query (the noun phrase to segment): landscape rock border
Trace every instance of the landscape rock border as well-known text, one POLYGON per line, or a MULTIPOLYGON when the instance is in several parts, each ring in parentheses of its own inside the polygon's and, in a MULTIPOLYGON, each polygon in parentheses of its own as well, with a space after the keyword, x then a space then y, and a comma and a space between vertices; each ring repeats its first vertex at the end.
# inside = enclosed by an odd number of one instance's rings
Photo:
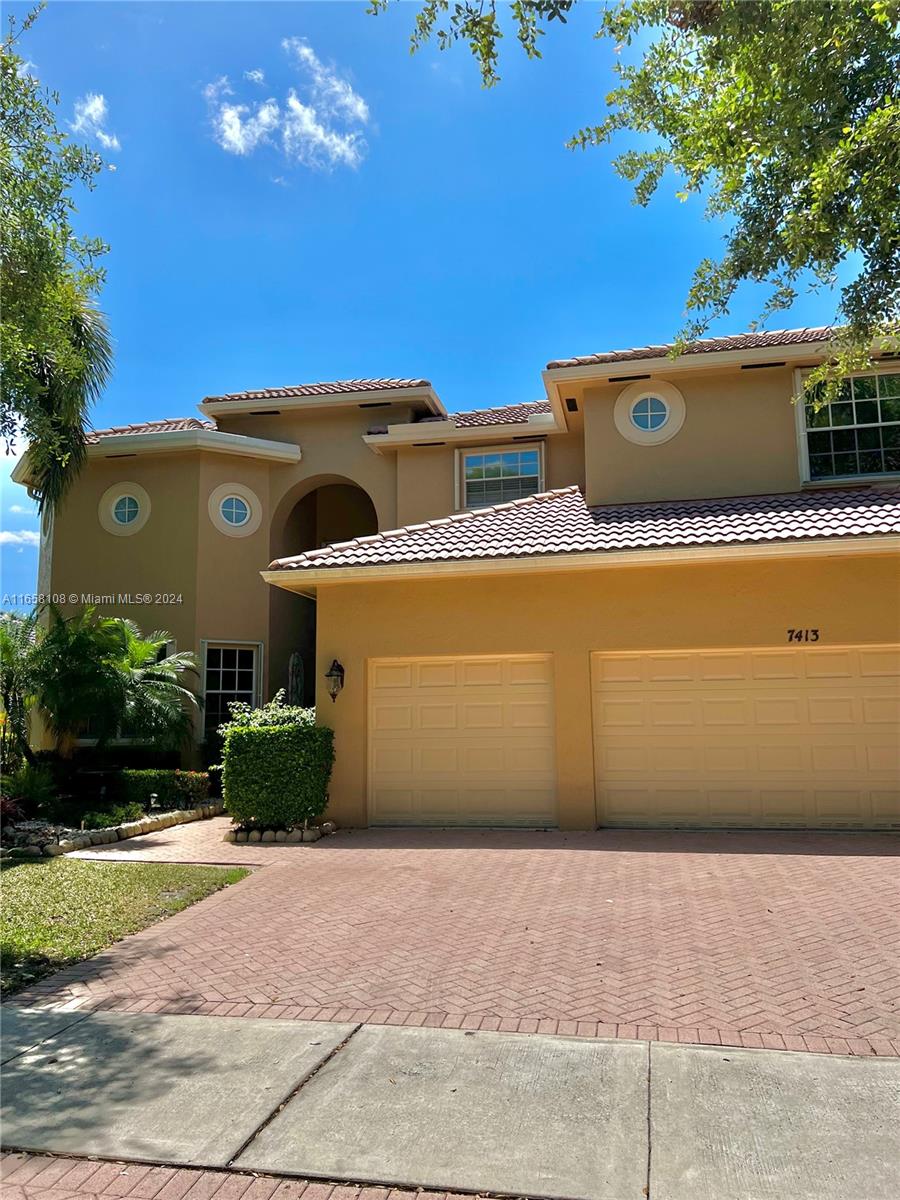
POLYGON ((13 848, 2 852, 2 857, 54 857, 104 844, 110 844, 175 826, 220 815, 224 812, 223 802, 213 802, 201 805, 193 809, 171 811, 148 816, 139 820, 101 829, 80 832, 69 838, 51 841, 38 845, 13 848))
POLYGON ((326 821, 320 825, 303 828, 251 830, 241 829, 233 829, 226 831, 224 838, 226 842, 243 844, 250 843, 285 844, 312 843, 335 832, 337 827, 333 821, 326 821))

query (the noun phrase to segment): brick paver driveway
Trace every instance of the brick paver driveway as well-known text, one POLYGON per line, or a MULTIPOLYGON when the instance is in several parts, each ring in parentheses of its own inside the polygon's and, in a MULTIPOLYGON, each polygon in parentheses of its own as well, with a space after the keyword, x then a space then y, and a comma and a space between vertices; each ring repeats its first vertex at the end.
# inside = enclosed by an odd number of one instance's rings
POLYGON ((19 999, 72 1002, 115 1009, 331 1019, 651 1038, 856 1053, 900 1054, 897 885, 900 839, 876 834, 601 832, 581 834, 481 831, 347 831, 312 846, 233 846, 221 842, 224 819, 148 836, 114 850, 117 856, 265 863, 246 880, 42 983, 19 999))

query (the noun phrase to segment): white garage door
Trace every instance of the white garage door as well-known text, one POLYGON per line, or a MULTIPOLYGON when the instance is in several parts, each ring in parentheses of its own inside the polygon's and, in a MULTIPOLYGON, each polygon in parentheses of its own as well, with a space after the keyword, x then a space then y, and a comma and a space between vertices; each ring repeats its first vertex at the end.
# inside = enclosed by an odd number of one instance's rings
POLYGON ((900 648, 893 646, 592 655, 594 752, 599 823, 606 825, 865 827, 900 827, 900 648))
POLYGON ((371 660, 369 680, 369 819, 372 824, 499 825, 547 826, 555 824, 555 743, 552 692, 552 663, 549 655, 489 657, 391 659, 371 660))

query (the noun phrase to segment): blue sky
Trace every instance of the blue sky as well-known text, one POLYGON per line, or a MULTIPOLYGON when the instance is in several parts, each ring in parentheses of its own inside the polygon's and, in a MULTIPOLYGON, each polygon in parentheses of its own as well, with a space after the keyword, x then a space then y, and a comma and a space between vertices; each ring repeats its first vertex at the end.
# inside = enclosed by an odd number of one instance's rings
MULTIPOLYGON (((426 376, 451 410, 534 399, 541 395, 540 369, 551 358, 668 340, 678 330, 692 267, 720 245, 717 228, 703 221, 700 203, 676 201, 670 179, 647 210, 632 205, 630 185, 613 175, 611 150, 568 151, 566 137, 599 117, 612 83, 613 47, 592 39, 598 8, 585 2, 543 41, 544 59, 531 63, 507 37, 498 87, 485 91, 467 49, 408 51, 415 5, 399 4, 375 19, 358 3, 54 3, 21 43, 34 75, 60 94, 60 119, 102 152, 111 167, 79 202, 79 226, 111 244, 102 301, 116 342, 116 375, 93 415, 95 427, 193 413, 203 395, 254 387, 362 376, 426 376)), ((8 460, 2 474, 2 593, 32 589, 37 555, 34 517, 11 510, 28 504, 22 489, 8 485, 8 460)), ((821 294, 804 297, 777 325, 819 324, 833 318, 833 299, 821 294)), ((763 295, 749 287, 714 332, 739 331, 758 315, 763 295)))

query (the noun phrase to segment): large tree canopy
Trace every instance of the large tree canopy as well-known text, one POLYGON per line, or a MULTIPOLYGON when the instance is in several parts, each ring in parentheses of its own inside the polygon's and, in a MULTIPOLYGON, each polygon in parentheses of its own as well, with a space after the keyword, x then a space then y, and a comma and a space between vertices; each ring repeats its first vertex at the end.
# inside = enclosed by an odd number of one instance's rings
POLYGON ((90 405, 106 383, 111 365, 111 349, 105 321, 92 302, 104 276, 98 261, 107 248, 97 239, 79 237, 71 224, 74 212, 73 188, 93 185, 104 164, 97 153, 72 142, 57 126, 58 97, 42 88, 17 50, 18 40, 33 22, 38 9, 19 25, 11 18, 9 32, 0 45, 0 270, 2 277, 2 312, 0 316, 0 434, 9 450, 19 436, 29 442, 32 476, 41 506, 56 503, 78 470, 85 455, 84 426, 90 405))
MULTIPOLYGON (((840 267, 843 279, 835 319, 842 328, 837 340, 837 361, 824 378, 865 363, 874 337, 897 337, 900 276, 900 53, 898 0, 682 0, 627 0, 600 13, 598 37, 611 39, 617 49, 619 85, 608 95, 604 119, 574 135, 569 145, 584 148, 607 142, 623 130, 647 136, 647 147, 626 151, 615 162, 617 173, 635 184, 635 201, 646 206, 671 166, 680 197, 703 196, 708 216, 729 219, 721 258, 699 263, 687 299, 688 320, 681 339, 697 338, 715 318, 727 313, 736 289, 746 280, 769 284, 770 296, 761 318, 790 306, 811 274, 812 286, 833 285, 840 267), (627 47, 644 47, 632 62, 627 47)), ((442 49, 462 40, 472 49, 486 87, 497 83, 501 29, 494 0, 426 0, 417 13, 412 39, 413 51, 434 38, 442 49)), ((540 57, 539 41, 548 22, 564 22, 574 0, 515 0, 509 10, 518 40, 529 57, 540 57)), ((384 9, 390 0, 373 0, 372 11, 384 9)))

